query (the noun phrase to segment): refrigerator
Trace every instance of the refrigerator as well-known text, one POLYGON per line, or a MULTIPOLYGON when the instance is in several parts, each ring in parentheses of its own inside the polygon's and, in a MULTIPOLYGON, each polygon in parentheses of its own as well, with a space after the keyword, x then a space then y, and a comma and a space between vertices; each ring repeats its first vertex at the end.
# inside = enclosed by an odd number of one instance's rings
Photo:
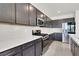
POLYGON ((67 43, 69 43, 68 34, 68 24, 66 23, 62 23, 62 42, 67 43))

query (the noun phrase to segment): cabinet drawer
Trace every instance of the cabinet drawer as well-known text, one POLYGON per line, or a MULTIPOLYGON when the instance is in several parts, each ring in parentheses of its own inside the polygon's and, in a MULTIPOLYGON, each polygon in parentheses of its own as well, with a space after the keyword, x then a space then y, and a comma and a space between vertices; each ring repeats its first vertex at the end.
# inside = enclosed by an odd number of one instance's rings
POLYGON ((32 42, 29 42, 23 45, 22 48, 23 49, 25 49, 33 45, 34 45, 34 41, 30 41, 32 42))
POLYGON ((21 47, 19 47, 21 46, 17 47, 4 51, 0 53, 0 56, 12 56, 17 53, 21 51, 21 47))
POLYGON ((22 56, 22 53, 20 52, 18 53, 17 53, 14 55, 12 56, 22 56))
POLYGON ((9 49, 11 50, 7 50, 5 51, 0 53, 0 56, 7 56, 11 53, 15 53, 14 49, 9 49))

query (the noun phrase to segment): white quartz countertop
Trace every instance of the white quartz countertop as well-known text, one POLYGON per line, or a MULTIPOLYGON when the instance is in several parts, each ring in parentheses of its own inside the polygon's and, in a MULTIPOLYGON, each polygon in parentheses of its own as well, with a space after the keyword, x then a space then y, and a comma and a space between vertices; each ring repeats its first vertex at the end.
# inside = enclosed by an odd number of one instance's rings
MULTIPOLYGON (((11 49, 12 48, 23 44, 37 39, 43 37, 41 36, 33 36, 32 34, 32 30, 37 29, 39 29, 43 32, 41 33, 51 34, 55 32, 53 31, 59 31, 55 29, 54 30, 51 28, 43 28, 32 26, 23 26, 15 25, 5 24, 1 23, 3 24, 0 23, 0 52, 4 51, 8 49, 11 49)), ((61 30, 61 29, 60 28, 60 30, 61 30)))
POLYGON ((77 44, 79 47, 79 39, 77 35, 75 34, 69 34, 69 35, 77 44))
POLYGON ((27 30, 25 27, 11 26, 9 25, 5 27, 6 26, 0 25, 0 52, 7 50, 12 48, 23 44, 40 38, 43 36, 33 36, 31 31, 30 33, 28 28, 27 30))
MULTIPOLYGON (((41 36, 33 36, 31 35, 29 36, 29 35, 27 35, 25 36, 25 32, 23 37, 23 34, 19 35, 17 33, 16 35, 12 35, 11 33, 10 35, 8 34, 9 36, 4 36, 4 37, 2 37, 2 39, 0 39, 0 52, 13 48, 14 47, 21 45, 28 42, 41 38, 41 36), (10 37, 9 37, 10 36, 10 37)), ((1 37, 0 38, 1 38, 1 37)))

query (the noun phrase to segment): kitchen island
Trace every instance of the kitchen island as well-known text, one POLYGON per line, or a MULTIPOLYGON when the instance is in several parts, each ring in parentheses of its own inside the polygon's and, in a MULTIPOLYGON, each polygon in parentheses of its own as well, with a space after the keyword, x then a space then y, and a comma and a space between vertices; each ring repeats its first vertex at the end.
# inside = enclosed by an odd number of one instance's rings
POLYGON ((74 55, 72 56, 79 56, 79 40, 78 35, 74 34, 69 34, 69 42, 72 54, 74 55))

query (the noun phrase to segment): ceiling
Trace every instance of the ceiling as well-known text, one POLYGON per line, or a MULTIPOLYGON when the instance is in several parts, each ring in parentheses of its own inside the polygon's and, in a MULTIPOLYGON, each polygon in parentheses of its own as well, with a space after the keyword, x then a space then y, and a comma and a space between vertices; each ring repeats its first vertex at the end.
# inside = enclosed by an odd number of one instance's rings
POLYGON ((53 20, 57 19, 57 18, 60 18, 60 17, 62 18, 66 16, 68 17, 73 17, 75 12, 75 10, 79 10, 79 3, 32 3, 32 5, 33 5, 48 16, 53 20), (61 16, 62 16, 62 17, 61 16))

